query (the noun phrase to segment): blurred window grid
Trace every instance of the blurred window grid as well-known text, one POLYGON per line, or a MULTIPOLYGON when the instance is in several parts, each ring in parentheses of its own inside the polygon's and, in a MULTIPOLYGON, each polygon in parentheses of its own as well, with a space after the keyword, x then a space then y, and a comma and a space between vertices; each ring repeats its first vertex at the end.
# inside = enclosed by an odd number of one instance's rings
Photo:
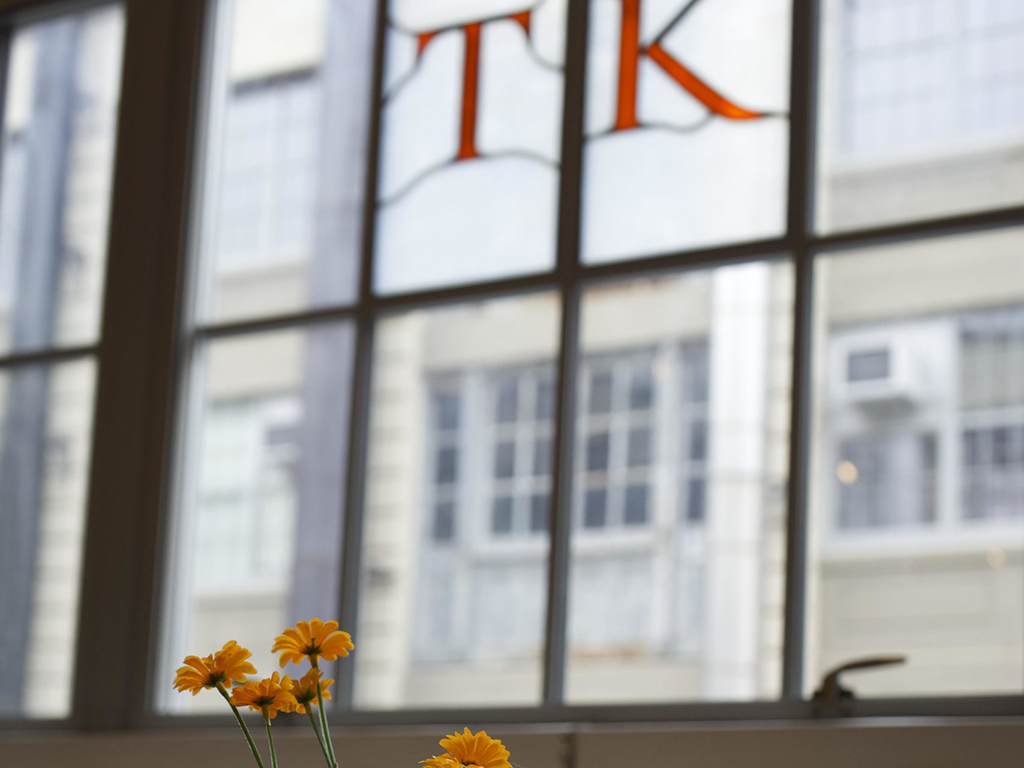
MULTIPOLYGON (((322 208, 356 196, 375 216, 369 289, 396 307, 373 322, 365 453, 358 634, 371 646, 356 662, 354 705, 370 710, 456 706, 533 706, 541 700, 551 515, 571 518, 565 700, 584 704, 772 699, 780 691, 793 299, 793 263, 777 251, 651 278, 642 272, 582 288, 578 340, 568 510, 554 508, 559 302, 542 280, 536 293, 500 295, 501 280, 532 279, 555 265, 567 3, 549 0, 526 10, 493 0, 477 13, 454 3, 389 2, 374 197, 366 201, 353 154, 373 116, 361 105, 339 122, 336 94, 368 93, 370 70, 348 67, 320 22, 348 14, 345 0, 302 0, 288 16, 266 13, 268 0, 222 0, 230 56, 223 60, 211 136, 200 316, 214 330, 221 321, 342 310, 355 298, 359 222, 345 214, 336 228, 322 208), (259 52, 269 26, 311 43, 259 52), (468 297, 420 308, 419 297, 456 286, 468 297), (343 148, 338 172, 324 172, 330 147, 343 148), (415 628, 431 633, 429 649, 414 643, 415 628), (482 280, 500 291, 477 296, 471 286, 482 280), (475 686, 480 674, 500 682, 484 691, 475 686)), ((872 596, 914 589, 916 573, 953 573, 930 553, 963 529, 983 538, 974 550, 984 563, 1004 552, 1006 575, 1021 569, 1024 418, 1019 412, 1021 294, 978 290, 962 300, 942 281, 922 287, 913 308, 876 300, 861 273, 902 285, 926 267, 928 255, 900 260, 898 246, 881 245, 842 257, 818 253, 812 376, 809 589, 872 596), (852 581, 847 574, 886 535, 907 543, 886 565, 901 578, 852 581), (959 382, 932 398, 922 381, 959 382)), ((779 236, 785 221, 791 7, 789 0, 702 0, 695 4, 590 0, 580 183, 579 261, 587 266, 779 236), (727 68, 721 58, 722 39, 737 53, 727 68)), ((996 179, 1020 135, 1014 120, 1016 12, 994 0, 822 0, 816 226, 822 234, 998 207, 1024 199, 1016 176, 996 179), (958 158, 990 156, 993 162, 975 174, 958 158)), ((250 376, 244 387, 208 377, 204 440, 211 457, 200 477, 198 537, 212 540, 243 519, 256 549, 189 576, 208 599, 261 581, 283 583, 260 616, 295 619, 300 520, 325 518, 306 509, 307 499, 328 499, 344 515, 340 483, 315 490, 348 433, 314 462, 316 409, 349 401, 350 358, 329 373, 331 348, 307 339, 301 355, 267 344, 282 370, 250 376)), ((863 643, 833 630, 836 610, 812 604, 805 621, 807 677, 848 655, 915 646, 916 637, 865 633, 863 643)), ((1024 672, 1016 662, 932 689, 913 674, 878 675, 877 695, 991 693, 1024 688, 1024 672)), ((177 617, 173 637, 213 631, 194 609, 177 617)), ((1012 283, 1014 266, 997 252, 986 269, 1012 283)), ((977 627, 1011 656, 1021 640, 977 627)), ((967 651, 948 633, 933 642, 950 658, 967 651)), ((312 568, 321 578, 338 581, 336 556, 312 568)), ((966 257, 945 256, 937 240, 934 259, 960 269, 966 257)))
MULTIPOLYGON (((1018 0, 816 0, 816 51, 792 51, 803 21, 796 0, 585 0, 587 25, 571 0, 386 0, 216 0, 197 144, 188 291, 174 466, 167 467, 171 514, 154 646, 158 679, 170 679, 185 653, 210 653, 230 637, 254 649, 259 670, 276 668, 268 640, 298 619, 355 616, 356 655, 344 661, 354 682, 330 706, 382 713, 429 710, 772 701, 811 694, 826 670, 855 657, 905 652, 909 663, 856 678, 858 699, 940 699, 1024 695, 1024 8, 1018 0), (788 535, 807 527, 801 567, 787 569, 788 535), (810 164, 807 211, 788 211, 802 193, 789 174, 810 164), (804 147, 790 142, 796 120, 814 127, 804 147), (549 657, 548 631, 558 631, 562 658, 549 657), (787 621, 804 641, 787 647, 787 621)), ((98 377, 126 10, 113 1, 0 27, 0 485, 0 719, 70 718, 73 700, 95 397, 98 377)), ((182 697, 165 685, 151 694, 159 716, 221 711, 216 697, 182 697)))

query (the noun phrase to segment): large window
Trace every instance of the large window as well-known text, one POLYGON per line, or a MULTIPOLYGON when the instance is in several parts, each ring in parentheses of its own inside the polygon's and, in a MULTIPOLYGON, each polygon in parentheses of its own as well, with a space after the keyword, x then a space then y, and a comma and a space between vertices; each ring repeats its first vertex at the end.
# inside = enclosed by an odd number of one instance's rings
POLYGON ((209 714, 216 698, 176 696, 168 683, 182 657, 233 639, 253 649, 258 669, 272 671, 272 636, 300 618, 337 617, 355 636, 356 652, 335 669, 331 716, 349 724, 749 718, 1019 711, 1024 697, 1024 66, 1020 4, 998 0, 160 0, 55 5, 29 0, 0 20, 0 718, 71 717, 84 727, 114 728, 209 714), (811 699, 824 672, 852 658, 900 652, 908 662, 846 681, 860 696, 837 707, 811 699), (100 679, 99 654, 126 660, 118 679, 100 679))
POLYGON ((6 53, 6 83, 0 81, 0 169, 0 617, 0 645, 6 658, 0 670, 0 716, 62 717, 69 715, 74 681, 80 569, 85 525, 94 397, 106 255, 106 241, 120 79, 123 13, 116 5, 1 30, 0 55, 6 53))

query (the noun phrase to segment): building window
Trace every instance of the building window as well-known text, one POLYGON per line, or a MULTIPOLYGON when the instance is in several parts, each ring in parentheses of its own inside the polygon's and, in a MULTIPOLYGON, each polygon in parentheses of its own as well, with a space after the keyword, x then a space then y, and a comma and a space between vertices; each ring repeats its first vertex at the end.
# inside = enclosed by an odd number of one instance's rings
POLYGON ((1024 63, 1019 52, 1024 46, 1024 11, 1018 5, 994 0, 844 0, 844 108, 842 148, 849 155, 869 155, 873 152, 967 143, 974 139, 1015 133, 1024 116, 1024 63))
POLYGON ((587 361, 582 368, 583 386, 581 432, 583 462, 581 470, 582 529, 598 531, 611 528, 645 526, 652 522, 651 508, 655 501, 652 487, 653 469, 656 463, 656 396, 652 353, 642 352, 612 355, 587 361))
POLYGON ((219 249, 218 269, 237 272, 308 258, 313 245, 313 203, 315 192, 321 82, 314 72, 301 72, 263 81, 243 82, 234 85, 225 109, 223 173, 220 192, 219 249))
POLYGON ((554 400, 554 377, 549 367, 535 370, 497 372, 487 378, 485 395, 493 404, 493 420, 490 426, 493 461, 490 482, 491 535, 496 538, 526 536, 545 533, 548 529, 554 400))
POLYGON ((1024 305, 966 314, 960 319, 960 341, 963 362, 961 380, 963 433, 963 515, 968 520, 1004 520, 1024 517, 1024 378, 1024 305))
POLYGON ((199 484, 196 579, 206 593, 275 585, 287 579, 296 521, 294 517, 298 489, 296 471, 300 448, 297 431, 300 404, 292 397, 285 395, 249 400, 212 403, 205 427, 203 450, 211 459, 202 466, 199 484), (226 562, 218 552, 229 539, 246 556, 226 562))
POLYGON ((460 443, 460 395, 456 384, 434 388, 431 400, 432 433, 431 448, 433 470, 430 476, 430 486, 433 508, 431 534, 435 542, 449 542, 455 539, 457 522, 460 443))
POLYGON ((836 471, 839 487, 838 523, 841 529, 886 528, 933 523, 937 516, 936 436, 932 434, 900 433, 888 434, 883 433, 847 438, 840 442, 840 457, 836 471))

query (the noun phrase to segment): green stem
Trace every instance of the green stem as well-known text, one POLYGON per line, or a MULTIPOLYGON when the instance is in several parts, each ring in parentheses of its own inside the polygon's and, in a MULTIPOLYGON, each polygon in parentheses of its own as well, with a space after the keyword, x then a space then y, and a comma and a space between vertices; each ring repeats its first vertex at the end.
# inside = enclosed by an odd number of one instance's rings
MULTIPOLYGON (((338 763, 334 751, 325 711, 320 676, 317 677, 316 685, 317 699, 321 724, 321 728, 323 735, 323 740, 327 747, 327 751, 332 768, 338 768, 338 763)), ((311 666, 319 671, 318 664, 318 660, 316 656, 311 656, 311 666)))
POLYGON ((277 758, 272 735, 271 722, 267 706, 263 705, 262 710, 271 754, 272 768, 278 768, 277 758))
POLYGON ((312 704, 306 704, 305 707, 312 727, 317 737, 318 744, 319 744, 323 753, 328 766, 328 768, 333 768, 333 764, 325 744, 317 727, 313 713, 312 704))
POLYGON ((264 765, 250 733, 239 711, 235 705, 231 703, 229 695, 221 683, 217 683, 217 689, 228 703, 247 741, 256 762, 259 768, 264 768, 264 765))

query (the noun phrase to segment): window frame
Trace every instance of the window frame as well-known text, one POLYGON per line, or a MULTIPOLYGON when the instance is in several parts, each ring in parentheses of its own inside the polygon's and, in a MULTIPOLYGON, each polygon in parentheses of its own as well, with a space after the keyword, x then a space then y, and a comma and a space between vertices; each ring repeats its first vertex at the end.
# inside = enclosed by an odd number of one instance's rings
MULTIPOLYGON (((330 721, 351 726, 404 725, 445 722, 496 723, 618 723, 729 720, 763 721, 845 718, 1024 716, 1024 695, 858 699, 834 708, 817 704, 806 697, 804 660, 812 385, 811 371, 814 258, 820 253, 1024 224, 1024 205, 818 235, 813 216, 820 0, 793 0, 786 228, 780 237, 585 266, 579 259, 583 109, 589 6, 587 0, 568 0, 556 266, 550 272, 392 295, 373 292, 374 204, 379 164, 386 0, 377 0, 358 295, 352 303, 255 319, 195 326, 193 311, 198 211, 211 52, 215 42, 215 0, 121 0, 126 20, 101 338, 95 346, 0 356, 0 368, 94 353, 98 363, 72 713, 68 720, 3 719, 0 730, 229 727, 227 716, 170 716, 155 713, 163 593, 181 453, 188 378, 185 370, 191 346, 206 339, 348 318, 356 324, 339 613, 343 626, 356 626, 374 324, 393 311, 546 290, 560 297, 562 312, 557 359, 543 693, 541 706, 381 711, 354 710, 352 674, 343 677, 330 721), (694 268, 778 258, 781 253, 793 261, 795 276, 785 575, 785 615, 781 694, 777 700, 724 703, 569 705, 563 704, 574 453, 580 304, 583 289, 602 282, 694 268), (95 658, 123 659, 123 673, 112 676, 95 658)), ((0 98, 12 25, 111 0, 0 0, 0 98)))

